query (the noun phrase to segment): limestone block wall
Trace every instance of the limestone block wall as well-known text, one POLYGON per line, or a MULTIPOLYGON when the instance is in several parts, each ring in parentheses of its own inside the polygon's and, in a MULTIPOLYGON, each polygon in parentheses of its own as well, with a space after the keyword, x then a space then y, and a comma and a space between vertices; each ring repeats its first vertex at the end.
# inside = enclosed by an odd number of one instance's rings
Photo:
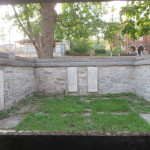
POLYGON ((66 91, 67 87, 67 68, 65 67, 61 67, 55 68, 43 67, 45 68, 41 67, 43 68, 36 68, 36 78, 37 90, 45 93, 59 94, 63 94, 66 91))
POLYGON ((4 87, 3 75, 3 71, 0 70, 0 110, 4 109, 4 90, 3 85, 4 87))
POLYGON ((137 60, 135 63, 135 80, 136 84, 135 88, 135 92, 137 95, 142 97, 149 101, 150 101, 150 59, 146 59, 142 60, 137 60))
POLYGON ((11 106, 15 103, 24 98, 31 95, 36 89, 35 78, 34 73, 35 75, 34 69, 29 67, 3 67, 4 75, 4 92, 5 104, 5 108, 7 108, 11 106))
POLYGON ((37 68, 36 71, 36 82, 39 84, 37 85, 38 89, 36 90, 47 93, 59 94, 68 93, 73 94, 87 95, 85 94, 97 93, 101 94, 110 93, 130 92, 134 92, 135 86, 135 76, 134 67, 130 66, 122 67, 117 66, 115 67, 96 67, 97 69, 97 78, 93 78, 93 82, 95 81, 97 82, 98 90, 97 92, 88 92, 88 68, 90 67, 75 67, 73 68, 77 68, 77 92, 69 92, 68 89, 68 77, 69 79, 67 67, 56 67, 51 68, 47 67, 43 68, 37 68))
POLYGON ((132 92, 150 101, 150 58, 140 57, 103 57, 67 58, 58 58, 45 60, 21 58, 11 54, 0 53, 0 110, 8 108, 36 91, 40 91, 45 93, 54 94, 70 94, 77 95, 98 94, 113 93, 128 92, 132 92))
POLYGON ((99 70, 99 83, 98 81, 99 88, 99 92, 100 94, 111 93, 130 92, 134 92, 135 86, 135 71, 133 66, 118 66, 114 67, 100 67, 99 70))
MULTIPOLYGON (((106 59, 100 58, 102 59, 75 59, 67 60, 69 59, 49 60, 36 60, 36 81, 38 89, 36 90, 41 91, 46 93, 61 94, 65 93, 72 94, 78 94, 83 95, 95 93, 103 94, 106 93, 111 93, 130 92, 134 92, 135 88, 135 72, 133 64, 134 64, 134 58, 125 58, 117 59, 117 60, 113 58, 104 58, 106 59), (71 78, 76 82, 74 78, 75 77, 69 77, 68 67, 69 68, 74 68, 77 72, 78 73, 71 76, 77 76, 77 91, 75 90, 74 92, 68 90, 69 82, 68 84, 68 79, 71 78), (95 82, 96 87, 97 91, 93 92, 89 91, 90 86, 88 82, 90 81, 88 76, 89 76, 88 72, 89 68, 96 68, 97 71, 95 75, 93 73, 93 80, 92 78, 90 83, 95 82)), ((76 87, 73 88, 76 89, 76 87)))
POLYGON ((31 95, 34 91, 36 91, 35 71, 34 64, 33 66, 32 61, 19 58, 16 57, 15 59, 11 57, 7 54, 3 55, 1 55, 0 62, 0 86, 0 96, 2 96, 4 96, 2 100, 2 97, 0 99, 0 110, 5 109, 3 108, 8 108, 21 100, 26 97, 31 95), (2 107, 2 101, 3 101, 4 104, 2 107), (3 89, 1 88, 3 85, 3 89), (3 78, 2 76, 3 73, 3 78))

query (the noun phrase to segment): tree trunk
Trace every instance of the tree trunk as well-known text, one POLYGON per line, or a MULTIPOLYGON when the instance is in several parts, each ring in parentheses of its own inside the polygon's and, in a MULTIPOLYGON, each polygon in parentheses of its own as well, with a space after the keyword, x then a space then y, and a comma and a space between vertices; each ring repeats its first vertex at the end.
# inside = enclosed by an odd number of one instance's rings
POLYGON ((112 47, 114 46, 110 45, 110 56, 112 56, 112 47))
POLYGON ((51 58, 53 57, 54 41, 53 43, 54 39, 54 28, 56 23, 56 19, 57 15, 55 9, 55 5, 58 3, 54 3, 48 2, 50 3, 42 3, 41 6, 42 23, 42 27, 41 36, 39 36, 36 40, 38 47, 38 52, 37 50, 38 58, 43 59, 51 58))

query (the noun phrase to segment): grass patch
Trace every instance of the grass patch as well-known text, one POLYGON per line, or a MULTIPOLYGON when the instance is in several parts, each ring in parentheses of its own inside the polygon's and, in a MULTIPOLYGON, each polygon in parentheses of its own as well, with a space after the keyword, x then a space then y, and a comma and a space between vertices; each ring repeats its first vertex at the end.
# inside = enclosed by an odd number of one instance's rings
POLYGON ((9 117, 10 113, 16 112, 15 111, 20 109, 20 107, 18 106, 14 106, 12 107, 10 108, 12 109, 3 110, 5 111, 0 112, 0 120, 4 119, 5 118, 9 117))
POLYGON ((9 117, 9 112, 7 111, 3 111, 5 112, 1 112, 0 115, 0 120, 4 119, 5 118, 9 117))
POLYGON ((58 131, 91 131, 95 130, 100 131, 150 131, 150 125, 146 121, 139 117, 138 113, 142 111, 146 112, 150 112, 150 108, 147 107, 150 103, 145 101, 142 99, 131 93, 123 93, 119 94, 112 94, 100 95, 78 96, 68 96, 46 95, 48 96, 37 95, 33 99, 41 102, 42 104, 38 109, 33 112, 29 113, 29 115, 14 129, 19 130, 37 130, 58 131), (112 115, 111 112, 130 112, 126 115, 112 115), (87 110, 91 110, 91 115, 87 116, 82 116, 87 110), (81 101, 81 98, 87 100, 92 100, 88 104, 87 102, 81 101), (137 103, 131 100, 138 99, 137 103), (104 112, 104 114, 98 114, 98 112, 104 112), (102 99, 105 97, 110 99, 102 99))
POLYGON ((135 102, 131 100, 126 100, 126 101, 128 104, 133 110, 134 111, 138 113, 150 113, 150 102, 148 102, 142 99, 138 100, 140 101, 135 102))
POLYGON ((128 115, 112 115, 108 114, 98 115, 96 114, 92 116, 92 119, 95 125, 93 129, 101 131, 150 131, 150 127, 146 121, 139 117, 139 115, 135 113, 132 113, 128 115))
POLYGON ((41 113, 42 114, 36 113, 32 113, 34 114, 30 114, 23 122, 22 121, 18 127, 16 127, 16 130, 39 130, 56 131, 77 131, 84 130, 86 123, 84 123, 84 117, 82 116, 77 115, 73 114, 70 116, 62 117, 61 115, 55 114, 49 114, 45 115, 41 113))
POLYGON ((131 111, 128 105, 125 101, 118 99, 111 99, 107 100, 97 99, 98 100, 93 100, 91 103, 91 107, 93 111, 106 112, 116 112, 120 111, 125 112, 123 111, 127 112, 125 111, 131 111))
POLYGON ((23 100, 16 105, 11 107, 10 109, 7 109, 0 112, 0 120, 5 119, 3 118, 8 118, 12 113, 16 114, 14 113, 22 108, 21 107, 33 102, 33 101, 37 100, 37 97, 33 96, 32 97, 23 99, 23 100))
POLYGON ((43 105, 39 108, 39 111, 46 113, 53 113, 57 114, 64 113, 77 113, 86 111, 83 109, 88 108, 88 105, 84 103, 86 102, 84 102, 80 101, 80 97, 70 96, 66 96, 62 99, 58 99, 52 100, 47 99, 45 100, 43 105))

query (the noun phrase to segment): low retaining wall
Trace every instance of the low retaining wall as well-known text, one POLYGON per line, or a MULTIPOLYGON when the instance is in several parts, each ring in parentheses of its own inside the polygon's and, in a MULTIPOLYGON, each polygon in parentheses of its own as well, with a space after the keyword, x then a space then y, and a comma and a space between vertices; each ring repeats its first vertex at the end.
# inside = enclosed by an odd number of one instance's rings
POLYGON ((22 99, 32 94, 36 89, 35 74, 34 61, 30 59, 28 59, 12 56, 14 55, 4 54, 0 54, 0 96, 0 105, 1 103, 0 109, 7 108, 14 105, 16 103, 22 99), (3 95, 1 94, 2 92, 3 94, 3 95), (3 73, 3 77, 2 75, 3 73))
POLYGON ((134 92, 135 86, 134 66, 114 66, 112 67, 91 67, 97 69, 97 72, 94 76, 93 74, 93 82, 95 81, 97 85, 97 90, 94 91, 96 92, 88 92, 90 87, 88 83, 88 71, 89 67, 74 67, 72 68, 77 69, 77 73, 72 75, 74 76, 78 76, 76 80, 71 77, 73 81, 69 84, 77 83, 77 90, 73 91, 69 91, 68 86, 68 68, 71 68, 69 67, 41 67, 36 69, 36 77, 38 85, 38 91, 41 91, 47 93, 51 93, 55 94, 59 93, 60 94, 67 93, 84 95, 94 93, 104 94, 105 93, 111 93, 130 92, 134 92), (96 78, 96 74, 97 74, 97 77, 96 78))
POLYGON ((140 59, 136 59, 138 60, 134 63, 135 69, 135 80, 136 84, 135 88, 135 92, 137 95, 142 97, 149 101, 150 101, 150 59, 148 58, 142 58, 140 59))
POLYGON ((99 94, 110 93, 131 92, 135 93, 140 96, 141 96, 150 101, 150 57, 109 57, 103 58, 103 57, 69 58, 61 58, 45 60, 23 58, 14 56, 15 55, 2 53, 0 55, 0 110, 11 106, 25 97, 32 94, 33 92, 38 91, 53 94, 70 94, 79 95, 93 94, 97 93, 99 94))
POLYGON ((125 57, 115 58, 117 57, 112 58, 108 57, 109 58, 88 58, 80 59, 82 58, 63 59, 41 60, 37 60, 35 61, 36 71, 36 77, 38 85, 38 91, 42 91, 43 92, 56 94, 57 93, 61 94, 65 93, 85 95, 86 94, 97 93, 101 94, 108 93, 131 92, 134 92, 135 83, 134 68, 134 62, 135 58, 133 57, 123 58, 125 57), (89 68, 91 69, 95 69, 95 74, 91 74, 91 83, 89 83, 90 73, 89 68), (95 82, 96 89, 92 91, 88 90, 93 87, 92 82, 95 82), (76 70, 72 75, 69 75, 69 70, 67 69, 72 69, 76 70), (74 85, 74 90, 69 89, 69 85, 70 83, 70 87, 74 85), (70 76, 71 80, 71 81, 68 80, 69 76, 70 76))

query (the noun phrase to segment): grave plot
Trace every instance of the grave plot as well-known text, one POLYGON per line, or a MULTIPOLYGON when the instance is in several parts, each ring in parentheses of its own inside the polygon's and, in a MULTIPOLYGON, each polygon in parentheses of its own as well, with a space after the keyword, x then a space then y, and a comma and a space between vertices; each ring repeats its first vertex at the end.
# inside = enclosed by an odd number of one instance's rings
MULTIPOLYGON (((109 94, 105 95, 100 95, 78 96, 61 96, 57 95, 53 96, 54 95, 41 96, 36 95, 24 104, 27 106, 38 106, 36 107, 27 107, 27 110, 23 105, 17 109, 13 109, 13 114, 9 109, 7 116, 3 111, 3 118, 0 113, 0 124, 2 125, 7 124, 7 129, 24 130, 35 130, 58 131, 150 131, 150 126, 147 118, 149 118, 150 108, 148 107, 150 102, 146 102, 144 99, 140 98, 135 95, 130 93, 124 94, 114 94, 110 96, 109 94), (10 116, 12 119, 15 116, 11 125, 8 121, 10 116), (138 99, 138 102, 132 101, 130 99, 138 99)), ((2 126, 0 128, 3 129, 2 126)))

